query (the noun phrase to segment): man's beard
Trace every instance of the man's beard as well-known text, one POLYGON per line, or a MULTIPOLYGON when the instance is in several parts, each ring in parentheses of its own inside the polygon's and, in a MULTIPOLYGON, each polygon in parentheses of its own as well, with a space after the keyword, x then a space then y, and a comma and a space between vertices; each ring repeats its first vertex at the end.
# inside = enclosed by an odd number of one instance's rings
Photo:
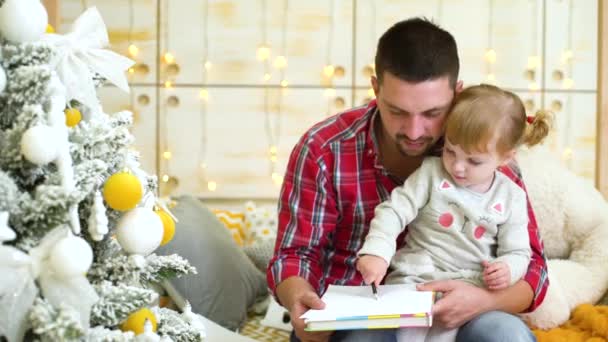
POLYGON ((426 153, 428 149, 432 146, 433 139, 430 137, 421 137, 414 141, 410 140, 407 136, 400 134, 396 134, 396 146, 401 155, 404 156, 414 157, 422 155, 426 153), (409 149, 405 147, 407 143, 421 144, 421 148, 415 150, 409 149))

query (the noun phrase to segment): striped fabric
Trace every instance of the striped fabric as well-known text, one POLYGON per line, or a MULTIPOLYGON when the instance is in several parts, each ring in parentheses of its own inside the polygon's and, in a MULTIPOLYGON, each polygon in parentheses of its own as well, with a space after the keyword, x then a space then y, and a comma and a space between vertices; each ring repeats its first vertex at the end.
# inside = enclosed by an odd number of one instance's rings
POLYGON ((224 210, 214 209, 213 212, 216 216, 226 227, 230 232, 236 244, 242 247, 245 243, 246 234, 245 229, 245 225, 244 220, 245 214, 241 212, 235 212, 224 210))
MULTIPOLYGON (((365 107, 356 108, 329 118, 311 128, 294 147, 287 168, 280 197, 278 231, 274 257, 270 263, 267 274, 269 288, 274 292, 277 284, 290 276, 299 276, 308 280, 319 294, 323 294, 329 284, 344 285, 363 285, 363 279, 355 269, 356 254, 362 245, 376 206, 388 197, 393 189, 402 183, 387 172, 378 162, 376 138, 372 128, 377 108, 374 100, 365 107)), ((546 264, 534 214, 530 205, 528 205, 530 220, 528 228, 533 255, 525 279, 535 291, 535 298, 529 310, 536 308, 543 300, 548 284, 546 264)), ((507 167, 501 170, 523 188, 520 176, 516 170, 507 167)), ((441 146, 437 147, 431 154, 437 155, 441 146)), ((403 235, 397 241, 402 244, 403 235)))

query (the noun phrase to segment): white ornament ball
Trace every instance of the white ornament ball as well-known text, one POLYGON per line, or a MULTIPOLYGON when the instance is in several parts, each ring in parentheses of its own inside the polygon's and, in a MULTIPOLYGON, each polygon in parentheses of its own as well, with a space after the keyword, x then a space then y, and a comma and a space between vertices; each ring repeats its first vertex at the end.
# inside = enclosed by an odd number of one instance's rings
POLYGON ((58 157, 60 148, 59 136, 53 127, 42 125, 37 125, 29 128, 23 135, 21 141, 21 153, 31 162, 41 166, 49 163, 53 161, 58 157))
POLYGON ((135 208, 126 213, 117 223, 116 236, 119 243, 126 252, 132 254, 148 255, 154 251, 160 245, 164 231, 162 221, 158 215, 148 208, 135 208))
POLYGON ((48 15, 40 0, 5 0, 3 5, 0 9, 0 34, 10 41, 18 43, 36 41, 40 39, 45 32, 48 24, 48 15))
POLYGON ((6 87, 7 79, 6 73, 3 67, 1 65, 0 68, 0 93, 1 95, 4 91, 6 87))
POLYGON ((79 237, 71 235, 58 241, 56 245, 53 248, 49 256, 49 262, 55 274, 64 279, 79 275, 84 275, 89 269, 93 260, 93 252, 91 246, 83 239, 79 237))

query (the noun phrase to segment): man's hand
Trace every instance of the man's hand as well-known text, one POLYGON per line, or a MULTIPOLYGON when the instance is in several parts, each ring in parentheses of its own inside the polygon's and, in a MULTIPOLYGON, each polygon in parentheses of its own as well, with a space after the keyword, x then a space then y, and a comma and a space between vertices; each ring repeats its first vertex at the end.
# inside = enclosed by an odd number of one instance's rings
POLYGON ((457 280, 441 280, 418 285, 417 288, 420 291, 434 291, 443 293, 442 297, 433 305, 432 311, 434 321, 436 321, 442 326, 449 329, 457 328, 477 316, 489 310, 493 307, 493 299, 487 290, 479 288, 473 285, 457 280))
POLYGON ((380 257, 372 255, 364 255, 358 258, 356 265, 357 270, 361 273, 364 280, 366 284, 376 283, 376 285, 380 285, 380 283, 386 274, 388 267, 388 265, 384 259, 380 257))
POLYGON ((508 264, 503 262, 498 262, 490 263, 486 261, 482 261, 482 265, 484 268, 483 275, 483 279, 488 289, 493 290, 498 290, 507 288, 510 284, 511 278, 511 273, 510 268, 508 264))
POLYGON ((291 319, 291 323, 294 329, 296 335, 301 342, 327 342, 333 333, 332 331, 314 332, 308 332, 304 330, 305 326, 304 320, 299 318, 303 314, 310 309, 323 309, 325 305, 310 284, 304 278, 298 277, 291 277, 279 283, 276 289, 277 296, 284 307, 289 311, 291 319))

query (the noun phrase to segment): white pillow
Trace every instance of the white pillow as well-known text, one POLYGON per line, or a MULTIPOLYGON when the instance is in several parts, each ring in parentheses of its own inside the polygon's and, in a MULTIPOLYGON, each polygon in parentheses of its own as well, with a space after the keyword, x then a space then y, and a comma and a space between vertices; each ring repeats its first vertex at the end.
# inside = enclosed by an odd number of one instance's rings
POLYGON ((290 321, 290 317, 288 311, 284 307, 280 306, 272 296, 270 296, 270 303, 266 314, 264 318, 260 322, 262 325, 275 328, 287 331, 291 331, 293 328, 290 321))

